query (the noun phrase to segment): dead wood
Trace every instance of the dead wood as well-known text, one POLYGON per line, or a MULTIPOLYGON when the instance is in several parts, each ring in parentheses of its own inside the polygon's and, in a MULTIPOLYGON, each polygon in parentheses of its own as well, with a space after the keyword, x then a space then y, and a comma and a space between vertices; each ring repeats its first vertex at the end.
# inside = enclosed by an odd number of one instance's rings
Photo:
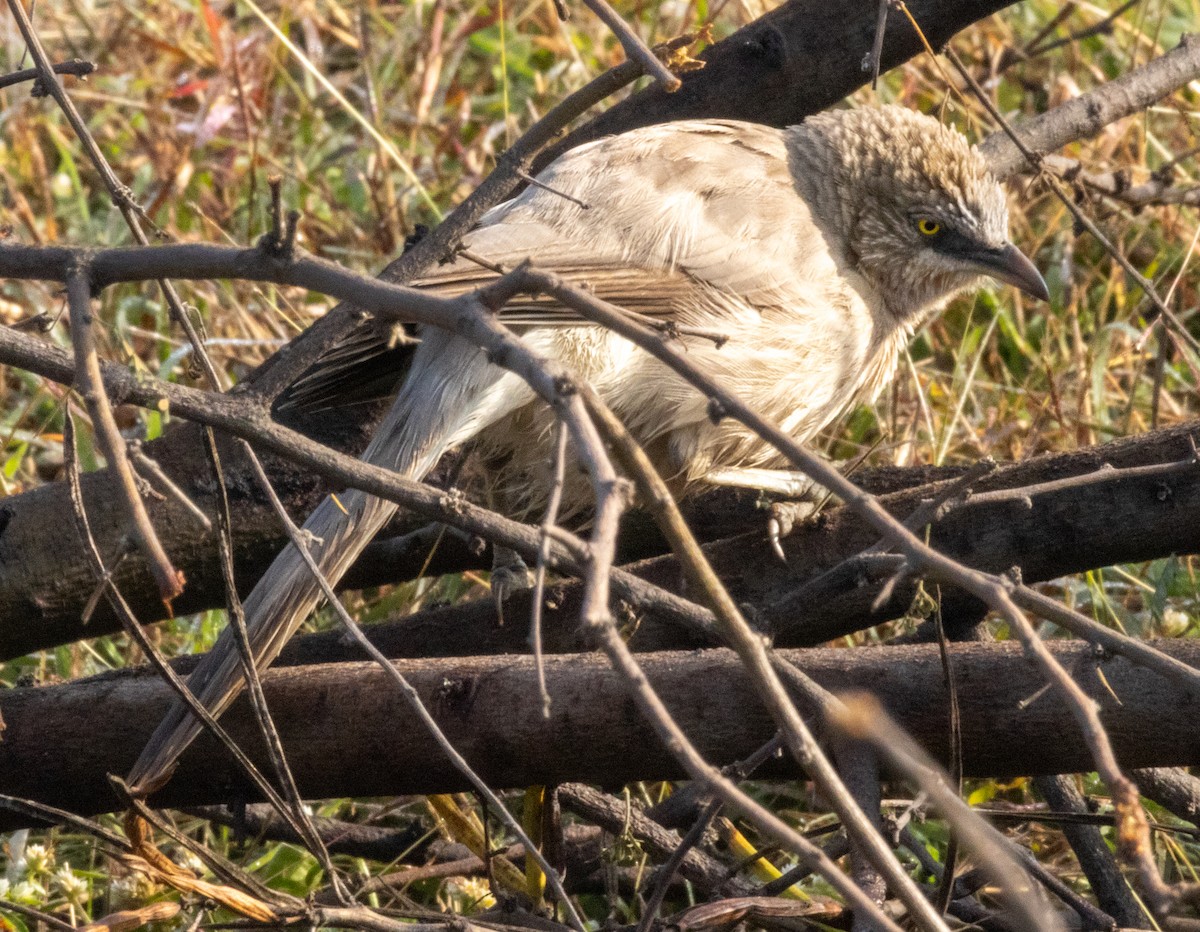
MULTIPOLYGON (((399 662, 454 744, 493 787, 511 787, 579 781, 608 785, 679 776, 679 767, 634 707, 625 686, 602 657, 579 655, 546 660, 552 717, 542 720, 532 659, 520 656, 399 662)), ((301 791, 308 798, 442 792, 465 789, 463 778, 439 752, 373 663, 277 668, 264 677, 264 686, 301 791)), ((14 689, 0 695, 0 711, 7 726, 0 747, 0 793, 40 801, 85 814, 118 807, 104 774, 126 772, 166 707, 169 689, 152 673, 128 672, 55 686, 14 689)), ((996 776, 1088 771, 1095 765, 1066 705, 1041 691, 1045 681, 1024 657, 1017 644, 958 644, 951 648, 960 691, 965 774, 996 776)), ((1117 756, 1130 768, 1200 764, 1195 701, 1173 684, 1120 658, 1101 659, 1087 644, 1052 642, 1053 652, 1100 707, 1117 756)), ((734 655, 724 650, 643 655, 647 676, 702 752, 715 764, 731 763, 756 751, 776 731, 734 655)), ((869 690, 935 757, 945 759, 948 729, 944 681, 936 647, 920 646, 780 652, 830 690, 869 690)), ((248 784, 206 735, 185 755, 175 777, 154 803, 187 807, 253 797, 248 784)), ((260 763, 262 745, 244 699, 222 721, 260 763)), ((1200 664, 1200 644, 1165 640, 1155 645, 1185 663, 1200 664)), ((786 760, 777 760, 761 776, 796 776, 786 760)), ((19 818, 4 816, 0 830, 19 824, 19 818)))

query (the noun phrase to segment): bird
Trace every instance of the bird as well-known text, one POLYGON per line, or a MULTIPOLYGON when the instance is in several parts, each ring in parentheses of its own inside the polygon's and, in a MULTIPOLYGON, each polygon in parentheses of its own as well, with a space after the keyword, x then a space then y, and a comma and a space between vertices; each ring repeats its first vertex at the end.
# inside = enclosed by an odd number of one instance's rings
MULTIPOLYGON (((827 110, 784 129, 718 118, 657 124, 596 140, 561 155, 516 197, 490 210, 467 236, 458 256, 415 284, 436 294, 459 295, 495 280, 499 270, 526 261, 644 318, 673 325, 691 360, 800 441, 813 437, 857 401, 875 396, 890 380, 913 331, 957 294, 990 277, 1045 301, 1049 290, 1034 264, 1009 241, 1007 196, 979 153, 960 132, 912 109, 887 105, 827 110), (722 340, 706 339, 688 331, 720 332, 722 340)), ((479 348, 445 330, 425 326, 411 342, 403 383, 362 458, 415 480, 426 476, 447 451, 469 442, 496 471, 489 480, 506 510, 521 516, 538 507, 550 485, 554 416, 519 377, 493 364, 479 348)), ((761 487, 787 468, 779 453, 730 417, 714 421, 705 397, 651 355, 542 296, 519 296, 498 315, 536 352, 562 362, 590 384, 627 426, 680 496, 713 485, 761 487)), ((245 599, 244 609, 257 667, 265 668, 318 603, 321 594, 295 546, 288 544, 245 599)), ((311 552, 329 580, 336 581, 393 513, 395 505, 350 489, 319 504, 304 525, 311 552)), ((202 726, 176 698, 127 778, 134 792, 144 795, 164 785, 202 726)), ((225 710, 244 685, 238 652, 228 629, 187 680, 191 692, 216 716, 225 710)), ((589 486, 579 470, 569 470, 563 508, 585 509, 589 486)), ((346 373, 345 359, 330 368, 335 379, 346 373)))

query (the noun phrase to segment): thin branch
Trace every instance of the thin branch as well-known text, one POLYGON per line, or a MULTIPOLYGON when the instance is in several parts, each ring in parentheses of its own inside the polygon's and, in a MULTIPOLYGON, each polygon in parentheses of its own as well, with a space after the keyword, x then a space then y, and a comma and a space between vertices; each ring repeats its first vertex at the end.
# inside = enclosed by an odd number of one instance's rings
POLYGON ((911 566, 938 581, 952 584, 980 598, 1002 615, 1066 700, 1093 752, 1098 772, 1108 785, 1123 821, 1118 832, 1122 854, 1136 866, 1148 896, 1153 899, 1156 911, 1165 910, 1173 896, 1158 875, 1153 861, 1145 815, 1140 806, 1135 786, 1121 771, 1093 703, 1057 663, 1013 601, 1005 580, 967 567, 931 548, 889 514, 874 497, 862 491, 822 458, 812 453, 782 429, 764 418, 687 359, 685 355, 633 323, 608 304, 545 273, 525 269, 509 274, 509 287, 520 291, 541 290, 590 319, 619 333, 672 368, 710 399, 710 410, 715 418, 730 416, 754 431, 786 457, 791 464, 843 499, 904 555, 911 566))
POLYGON ((643 909, 637 928, 637 932, 650 932, 658 921, 660 909, 674 879, 688 854, 698 846, 722 807, 722 803, 714 798, 708 804, 659 870, 655 879, 652 892, 643 909))
POLYGON ((163 681, 189 705, 193 712, 234 757, 254 786, 287 817, 289 813, 282 800, 237 744, 206 710, 199 704, 183 681, 167 663, 112 582, 92 535, 79 484, 79 474, 75 449, 75 433, 73 419, 68 413, 64 433, 64 449, 77 529, 93 572, 128 635, 137 644, 163 681))
POLYGON ((146 454, 140 441, 133 441, 128 444, 129 458, 142 474, 152 476, 159 489, 180 503, 195 520, 205 532, 212 530, 212 523, 204 512, 191 499, 162 469, 151 457, 146 454))
MULTIPOLYGON (((231 544, 232 515, 226 489, 223 482, 220 487, 219 512, 219 546, 221 567, 226 587, 228 623, 232 629, 255 716, 276 778, 289 807, 289 812, 280 814, 322 865, 340 905, 349 905, 351 898, 322 838, 309 818, 283 750, 281 742, 263 692, 249 638, 242 602, 237 592, 231 544)), ((250 455, 262 486, 275 506, 278 499, 260 464, 246 445, 246 453, 250 455)), ((209 431, 208 455, 214 472, 219 473, 221 469, 217 448, 209 431)))
POLYGON ((1054 911, 1036 886, 1031 883, 1026 869, 1013 855, 1006 839, 970 809, 934 762, 896 725, 873 697, 860 694, 845 697, 843 705, 833 713, 833 722, 846 734, 870 743, 886 761, 931 798, 965 844, 972 849, 982 870, 992 877, 998 888, 998 896, 1024 929, 1050 930, 1063 928, 1054 911))
POLYGON ((1137 211, 1147 207, 1171 205, 1182 206, 1200 206, 1200 185, 1181 187, 1175 184, 1172 172, 1154 171, 1148 180, 1135 184, 1130 181, 1128 169, 1099 172, 1088 171, 1081 160, 1054 155, 1043 155, 1041 159, 1041 166, 1065 183, 1097 193, 1130 207, 1137 211))
POLYGON ((669 93, 677 90, 681 85, 679 78, 672 74, 655 54, 605 0, 583 0, 584 4, 601 20, 618 39, 628 59, 637 61, 644 73, 653 77, 662 89, 669 93))
MULTIPOLYGON (((535 859, 545 875, 572 927, 578 932, 586 932, 584 925, 563 886, 561 878, 525 833, 520 823, 455 747, 426 707, 419 694, 402 674, 363 633, 337 597, 313 556, 301 529, 296 526, 277 498, 272 502, 294 546, 301 555, 328 602, 347 632, 384 671, 399 690, 410 709, 437 743, 440 750, 486 801, 489 807, 524 845, 527 856, 535 859)), ((256 665, 262 663, 262 657, 254 659, 256 665)))
MULTIPOLYGON (((96 68, 95 63, 78 59, 54 64, 52 69, 55 74, 72 76, 82 78, 95 72, 96 68)), ((41 76, 40 68, 34 67, 0 75, 0 90, 28 81, 36 80, 41 76)))
POLYGON ((551 699, 545 685, 542 642, 542 610, 544 599, 547 561, 549 557, 551 530, 556 526, 564 488, 567 450, 567 432, 560 422, 556 425, 554 449, 552 456, 553 477, 541 529, 542 535, 538 550, 533 590, 531 598, 530 645, 538 671, 539 693, 541 698, 544 717, 549 718, 551 699))
POLYGON ((79 268, 68 276, 67 286, 78 387, 90 414, 97 443, 117 481, 135 539, 155 579, 161 599, 168 604, 182 592, 184 583, 182 576, 171 563, 149 517, 122 438, 112 413, 112 407, 104 387, 94 337, 90 287, 86 268, 79 268))
MULTIPOLYGON (((259 405, 245 395, 214 394, 146 376, 134 377, 128 370, 106 363, 101 366, 105 380, 115 398, 157 409, 165 399, 177 415, 245 439, 280 454, 330 480, 397 503, 429 519, 459 528, 467 533, 508 546, 529 560, 535 560, 542 540, 538 530, 474 505, 461 497, 410 480, 324 446, 271 420, 259 405)), ((702 633, 715 641, 710 612, 624 571, 615 570, 612 582, 620 597, 702 633)), ((68 353, 9 328, 0 328, 0 359, 64 384, 71 384, 75 374, 68 353)), ((547 564, 556 571, 581 577, 586 573, 587 545, 573 535, 554 533, 547 564)), ((5 247, 0 246, 0 268, 4 265, 5 247)))
MULTIPOLYGON (((912 919, 923 929, 944 929, 939 916, 903 869, 869 817, 863 813, 795 707, 779 679, 763 639, 750 629, 739 608, 716 576, 687 525, 667 487, 640 446, 589 385, 581 387, 589 409, 625 469, 633 476, 643 498, 682 564, 689 583, 712 610, 727 644, 737 651, 760 694, 784 734, 789 751, 834 808, 871 863, 875 865, 908 908, 912 919)), ((838 701, 811 682, 806 694, 825 710, 838 701)))

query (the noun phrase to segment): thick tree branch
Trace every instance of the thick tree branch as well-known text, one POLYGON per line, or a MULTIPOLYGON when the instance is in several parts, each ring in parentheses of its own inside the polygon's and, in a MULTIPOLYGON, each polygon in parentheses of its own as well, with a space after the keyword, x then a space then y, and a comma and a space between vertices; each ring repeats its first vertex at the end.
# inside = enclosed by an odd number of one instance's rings
MULTIPOLYGON (((497 657, 399 662, 454 743, 494 787, 580 781, 617 785, 637 780, 679 776, 679 766, 634 709, 625 685, 602 658, 591 656, 547 658, 547 679, 554 701, 549 722, 542 718, 532 657, 497 657)), ((375 664, 361 663, 275 669, 264 676, 264 686, 302 792, 308 797, 393 795, 466 789, 463 779, 440 754, 375 664)), ((0 711, 7 726, 0 748, 0 793, 41 801, 79 812, 97 812, 119 806, 103 775, 127 770, 167 705, 169 689, 151 673, 116 674, 59 686, 15 689, 0 695, 0 711)), ((960 686, 965 774, 972 776, 1075 772, 1093 768, 1088 748, 1063 703, 1041 693, 1045 681, 1014 644, 960 644, 951 648, 960 686)), ((1050 648, 1099 706, 1115 751, 1128 766, 1200 765, 1194 721, 1196 701, 1162 678, 1118 658, 1100 659, 1087 645, 1057 642, 1050 648)), ((726 650, 643 655, 646 674, 698 747, 714 763, 728 763, 751 754, 776 731, 735 657, 726 650)), ((868 690, 936 758, 945 760, 948 727, 942 667, 935 646, 780 652, 827 688, 868 690)), ((164 805, 198 805, 253 796, 244 780, 211 740, 204 736, 185 757, 171 784, 155 802, 164 805)), ((243 700, 224 719, 233 735, 255 749, 256 725, 243 700)), ((1184 663, 1200 664, 1200 645, 1185 640, 1155 644, 1184 663)), ((788 763, 776 761, 764 775, 794 775, 788 763)), ((28 818, 0 818, 0 830, 28 822, 28 818)))
MULTIPOLYGON (((653 86, 617 104, 538 157, 537 168, 582 142, 647 125, 682 119, 727 118, 781 126, 791 125, 834 104, 871 80, 872 72, 863 68, 864 59, 873 49, 879 5, 875 0, 792 0, 711 47, 698 56, 707 63, 703 69, 681 75, 682 86, 672 94, 653 86)), ((940 47, 960 30, 1012 4, 1013 0, 911 0, 906 5, 934 48, 940 47)), ((889 8, 880 60, 884 72, 923 52, 924 45, 901 9, 889 8)))

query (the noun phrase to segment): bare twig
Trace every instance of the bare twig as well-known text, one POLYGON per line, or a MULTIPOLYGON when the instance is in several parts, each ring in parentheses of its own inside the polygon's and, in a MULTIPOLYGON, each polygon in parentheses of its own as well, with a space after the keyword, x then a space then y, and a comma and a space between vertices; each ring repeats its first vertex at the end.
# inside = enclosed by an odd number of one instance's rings
POLYGON ((160 489, 180 503, 205 531, 212 530, 212 523, 207 516, 191 499, 159 466, 154 460, 145 453, 140 442, 132 442, 127 445, 130 458, 141 473, 151 476, 160 489))
POLYGON ((672 74, 655 54, 605 0, 583 0, 584 4, 600 19, 619 40, 628 59, 638 62, 645 74, 652 76, 665 91, 672 92, 678 89, 681 85, 679 78, 672 74))
MULTIPOLYGON (((82 78, 93 73, 96 69, 95 63, 78 59, 74 59, 70 61, 54 64, 52 69, 55 74, 72 76, 82 78)), ((32 81, 38 79, 41 73, 40 69, 35 67, 8 73, 0 76, 0 90, 28 81, 32 81)))
MULTIPOLYGON (((790 752, 815 781, 866 855, 908 907, 914 920, 924 928, 942 929, 941 920, 893 856, 869 817, 862 812, 784 690, 761 637, 751 630, 725 587, 720 583, 682 517, 672 496, 641 448, 589 386, 582 387, 589 410, 603 430, 621 463, 635 478, 644 501, 680 559, 690 583, 715 614, 726 642, 738 652, 759 692, 783 732, 790 752)), ((813 683, 807 693, 825 707, 837 702, 813 683)))
MULTIPOLYGON (((385 672, 401 693, 413 713, 436 741, 440 749, 483 798, 506 826, 525 846, 526 855, 536 860, 546 877, 572 927, 578 932, 585 932, 585 927, 562 885, 561 878, 525 833, 520 823, 508 810, 447 737, 410 683, 364 634, 337 597, 313 556, 301 529, 297 527, 279 501, 275 499, 273 504, 289 536, 347 632, 385 672)), ((262 657, 257 657, 254 664, 262 664, 262 657)))
MULTIPOLYGON (((221 483, 219 516, 220 522, 219 546, 222 570, 226 586, 228 623, 232 628, 256 719, 260 728, 272 767, 290 810, 285 818, 323 867, 340 905, 350 905, 351 898, 322 838, 309 818, 286 757, 263 692, 248 634, 243 606, 237 591, 230 539, 233 520, 227 493, 221 483)), ((252 456, 250 460, 256 469, 261 485, 279 511, 278 499, 257 458, 252 456)), ((220 463, 216 445, 209 431, 208 453, 214 473, 220 473, 220 463)))
POLYGON ((562 424, 557 424, 553 455, 553 478, 542 525, 542 538, 539 544, 531 606, 530 643, 538 671, 539 692, 542 700, 543 716, 549 718, 551 699, 545 685, 542 640, 542 609, 544 598, 547 561, 549 557, 551 529, 555 527, 564 489, 567 449, 567 433, 562 424))
POLYGON ((1111 33, 1115 21, 1141 0, 1126 0, 1120 6, 1095 23, 1082 29, 1074 31, 1070 35, 1051 41, 1043 41, 1044 36, 1026 46, 1024 57, 1040 56, 1059 48, 1093 36, 1111 33))
POLYGON ((1146 181, 1134 184, 1130 181, 1128 169, 1100 172, 1088 171, 1080 160, 1054 155, 1044 155, 1041 159, 1041 166, 1065 183, 1082 187, 1138 210, 1148 207, 1165 205, 1200 206, 1200 186, 1181 187, 1174 184, 1173 173, 1154 171, 1146 181))
POLYGON ((230 752, 254 785, 287 818, 290 812, 284 805, 283 801, 236 743, 228 734, 197 701, 183 681, 166 662, 158 648, 153 644, 119 592, 112 584, 91 532, 79 485, 79 474, 74 450, 75 438, 73 419, 68 415, 64 435, 64 448, 77 528, 94 574, 103 587, 104 592, 127 633, 141 649, 156 671, 164 680, 189 706, 206 727, 230 752))
POLYGON ((873 91, 877 89, 878 80, 880 72, 882 52, 885 37, 888 13, 892 5, 891 0, 878 0, 878 9, 873 42, 871 50, 863 63, 863 71, 870 71, 872 76, 870 86, 873 91))
POLYGON ((184 579, 171 563, 147 513, 136 478, 129 461, 124 439, 120 435, 101 376, 93 329, 90 286, 86 268, 78 268, 68 275, 67 286, 79 390, 88 408, 98 445, 113 472, 117 476, 133 534, 155 578, 161 599, 168 604, 183 591, 184 579))
POLYGON ((643 909, 637 928, 637 932, 649 932, 657 922, 659 912, 673 880, 687 856, 701 841, 721 809, 722 803, 714 798, 708 804, 659 870, 653 890, 643 909))
POLYGON ((6 900, 0 907, 0 912, 9 911, 25 918, 33 920, 36 928, 42 925, 59 932, 76 932, 75 926, 51 914, 33 908, 11 900, 6 900))

